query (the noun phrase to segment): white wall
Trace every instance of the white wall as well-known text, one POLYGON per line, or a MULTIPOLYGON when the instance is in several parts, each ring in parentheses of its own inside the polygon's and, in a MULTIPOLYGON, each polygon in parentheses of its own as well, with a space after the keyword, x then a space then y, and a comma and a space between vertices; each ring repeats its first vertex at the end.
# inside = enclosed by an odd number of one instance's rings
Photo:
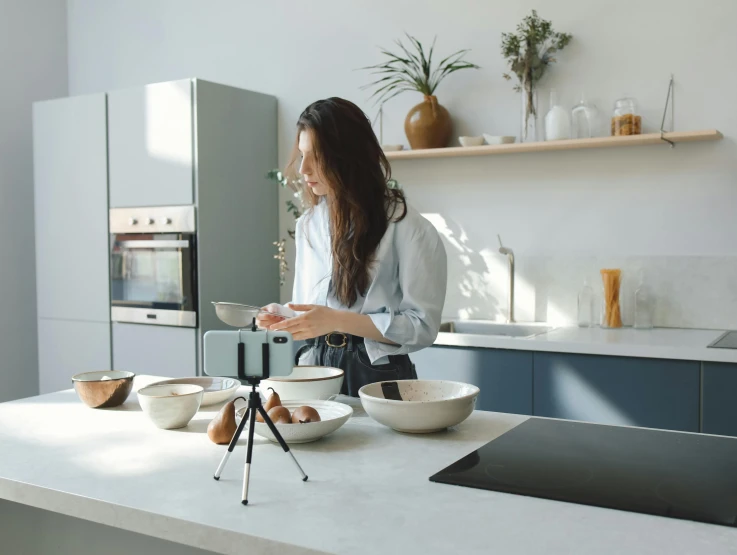
MULTIPOLYGON (((663 147, 515 155, 470 159, 406 161, 395 163, 393 169, 414 204, 445 233, 450 256, 450 287, 445 314, 499 318, 506 306, 506 268, 496 249, 496 233, 518 254, 519 316, 567 322, 575 315, 575 293, 586 275, 595 281, 600 267, 620 265, 628 272, 628 292, 636 269, 645 267, 660 296, 657 323, 664 325, 737 327, 737 217, 737 153, 733 137, 737 134, 737 73, 731 70, 737 61, 737 3, 732 0, 711 0, 697 5, 684 0, 519 0, 401 0, 343 0, 247 2, 240 1, 148 0, 113 1, 69 0, 69 76, 72 95, 189 76, 196 76, 278 95, 280 103, 280 155, 285 161, 293 139, 293 126, 301 110, 314 99, 335 95, 349 98, 374 114, 367 92, 358 89, 370 76, 355 69, 381 60, 376 46, 388 46, 406 30, 428 43, 438 34, 437 55, 471 47, 468 57, 484 69, 453 74, 436 93, 455 118, 456 134, 518 134, 519 99, 501 75, 506 68, 499 52, 500 32, 514 30, 518 21, 534 7, 558 29, 574 33, 574 42, 560 54, 544 86, 557 88, 566 104, 583 91, 609 116, 613 101, 626 93, 638 98, 647 131, 658 128, 670 73, 676 76, 676 129, 719 128, 727 138, 720 143, 680 145, 673 151, 663 147)), ((384 143, 406 142, 401 128, 405 113, 422 97, 409 92, 387 104, 384 143)), ((284 229, 290 216, 281 214, 284 229)))
POLYGON ((64 0, 0 0, 0 142, 0 402, 38 394, 33 195, 32 126, 31 107, 34 101, 67 95, 66 6, 64 0))

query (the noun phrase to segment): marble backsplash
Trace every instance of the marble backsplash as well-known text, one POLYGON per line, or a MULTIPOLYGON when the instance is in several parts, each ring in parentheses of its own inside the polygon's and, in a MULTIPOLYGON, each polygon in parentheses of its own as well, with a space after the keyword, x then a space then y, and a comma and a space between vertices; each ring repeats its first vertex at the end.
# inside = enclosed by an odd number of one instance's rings
MULTIPOLYGON (((595 311, 599 314, 602 290, 599 270, 603 268, 620 268, 623 273, 621 304, 624 325, 632 325, 634 317, 634 295, 641 271, 655 299, 654 324, 659 327, 722 329, 737 329, 737 256, 639 256, 635 257, 559 256, 518 256, 516 260, 515 302, 516 320, 521 321, 545 321, 557 324, 575 324, 577 319, 577 296, 586 278, 594 290, 597 301, 595 311)), ((508 279, 507 258, 490 249, 474 254, 449 255, 448 289, 444 312, 445 318, 476 318, 502 321, 506 318, 508 303, 508 279)))

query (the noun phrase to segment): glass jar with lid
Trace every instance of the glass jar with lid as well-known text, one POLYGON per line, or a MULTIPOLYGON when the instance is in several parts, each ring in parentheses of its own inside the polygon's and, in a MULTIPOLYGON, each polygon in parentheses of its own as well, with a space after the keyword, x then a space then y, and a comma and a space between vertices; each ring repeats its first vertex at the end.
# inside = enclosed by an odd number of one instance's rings
POLYGON ((636 100, 630 97, 627 97, 616 100, 611 122, 611 135, 615 136, 638 135, 642 133, 642 119, 638 112, 636 100))

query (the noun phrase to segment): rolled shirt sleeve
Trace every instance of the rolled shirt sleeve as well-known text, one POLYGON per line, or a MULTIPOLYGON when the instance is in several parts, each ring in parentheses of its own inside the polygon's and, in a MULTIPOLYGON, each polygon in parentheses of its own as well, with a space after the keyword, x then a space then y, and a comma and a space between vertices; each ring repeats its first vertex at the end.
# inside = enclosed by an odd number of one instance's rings
POLYGON ((371 340, 365 340, 367 353, 372 364, 386 364, 390 355, 408 354, 433 345, 440 327, 447 286, 447 255, 441 239, 436 229, 427 220, 416 214, 422 223, 403 221, 397 224, 394 242, 398 263, 398 284, 401 300, 396 307, 386 306, 383 312, 368 313, 374 324, 384 337, 397 345, 371 340))

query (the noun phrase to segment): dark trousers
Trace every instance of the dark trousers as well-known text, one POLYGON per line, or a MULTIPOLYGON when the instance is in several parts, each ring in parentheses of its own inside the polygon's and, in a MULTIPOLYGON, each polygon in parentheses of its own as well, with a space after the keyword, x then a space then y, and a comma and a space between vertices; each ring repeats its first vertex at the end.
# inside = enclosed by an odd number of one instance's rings
POLYGON ((395 355, 389 356, 389 363, 381 365, 372 365, 369 360, 363 338, 341 333, 334 333, 309 340, 297 353, 295 364, 299 364, 299 359, 309 351, 311 363, 316 365, 333 367, 343 369, 345 373, 341 394, 357 397, 359 389, 365 385, 375 382, 410 379, 417 379, 416 370, 408 355, 395 355))

